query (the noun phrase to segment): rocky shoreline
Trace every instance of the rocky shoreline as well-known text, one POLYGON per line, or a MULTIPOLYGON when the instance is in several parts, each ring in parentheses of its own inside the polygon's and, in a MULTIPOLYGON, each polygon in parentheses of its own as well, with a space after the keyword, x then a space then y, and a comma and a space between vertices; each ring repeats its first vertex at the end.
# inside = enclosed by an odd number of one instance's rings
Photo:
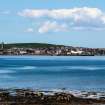
POLYGON ((101 96, 100 94, 100 97, 93 97, 98 95, 99 95, 99 93, 91 92, 84 92, 80 95, 79 96, 78 93, 76 97, 76 93, 74 94, 70 92, 65 92, 61 91, 63 92, 45 91, 37 91, 29 89, 0 89, 0 105, 105 105, 105 96, 103 92, 101 96), (92 97, 87 97, 89 96, 94 96, 92 97))

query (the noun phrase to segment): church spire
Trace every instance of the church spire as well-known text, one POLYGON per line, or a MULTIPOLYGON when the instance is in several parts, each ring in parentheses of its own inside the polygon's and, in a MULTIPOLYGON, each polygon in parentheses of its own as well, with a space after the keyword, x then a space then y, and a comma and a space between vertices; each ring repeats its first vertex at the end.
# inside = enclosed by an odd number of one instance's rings
POLYGON ((1 45, 1 49, 4 49, 4 42, 2 42, 1 45))

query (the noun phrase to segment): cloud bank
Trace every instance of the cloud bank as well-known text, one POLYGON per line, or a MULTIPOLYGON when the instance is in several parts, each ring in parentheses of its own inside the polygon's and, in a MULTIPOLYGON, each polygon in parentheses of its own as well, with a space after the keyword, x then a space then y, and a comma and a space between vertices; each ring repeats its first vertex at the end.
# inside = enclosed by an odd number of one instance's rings
POLYGON ((67 31, 67 25, 65 24, 59 24, 55 21, 51 22, 52 21, 47 21, 43 23, 41 27, 40 25, 38 32, 41 33, 45 33, 53 31, 53 32, 66 31, 67 31))
POLYGON ((64 31, 68 29, 68 31, 72 29, 75 30, 104 30, 105 28, 105 13, 101 10, 97 8, 93 8, 84 7, 82 8, 63 9, 26 9, 20 12, 18 12, 18 15, 21 16, 29 18, 38 19, 39 19, 40 22, 40 19, 43 19, 44 22, 41 25, 38 30, 41 33, 45 33, 51 31, 56 32, 60 31, 64 31))

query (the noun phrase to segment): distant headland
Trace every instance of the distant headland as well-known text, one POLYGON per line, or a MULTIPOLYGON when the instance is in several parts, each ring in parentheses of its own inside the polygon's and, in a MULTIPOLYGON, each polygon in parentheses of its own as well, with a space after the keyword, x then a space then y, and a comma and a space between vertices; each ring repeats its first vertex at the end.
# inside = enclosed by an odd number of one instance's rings
POLYGON ((93 48, 77 47, 70 46, 60 45, 49 44, 43 43, 19 43, 5 44, 3 41, 0 45, 0 55, 41 55, 56 56, 104 56, 105 54, 105 48, 93 48))

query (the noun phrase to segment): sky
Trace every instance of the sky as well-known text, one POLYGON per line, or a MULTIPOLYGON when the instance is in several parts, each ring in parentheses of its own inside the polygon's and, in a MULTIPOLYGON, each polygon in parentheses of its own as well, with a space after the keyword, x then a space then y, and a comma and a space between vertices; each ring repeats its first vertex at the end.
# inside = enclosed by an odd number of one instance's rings
POLYGON ((105 5, 105 0, 0 0, 0 42, 11 43, 43 43, 60 44, 73 46, 84 47, 105 48, 105 8, 104 3, 105 5))

